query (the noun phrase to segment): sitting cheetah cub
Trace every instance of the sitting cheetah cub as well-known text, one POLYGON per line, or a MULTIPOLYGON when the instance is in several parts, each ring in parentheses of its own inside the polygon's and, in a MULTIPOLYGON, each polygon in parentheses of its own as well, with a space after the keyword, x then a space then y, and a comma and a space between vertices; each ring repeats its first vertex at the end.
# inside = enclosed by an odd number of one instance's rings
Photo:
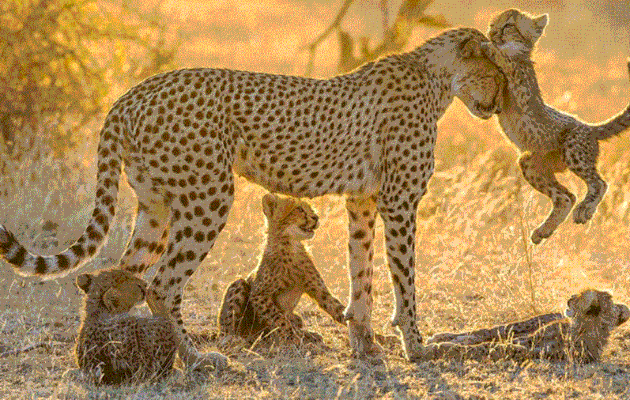
POLYGON ((590 220, 607 189, 607 185, 598 173, 596 166, 599 149, 598 141, 617 135, 630 126, 630 107, 605 123, 594 125, 588 124, 571 115, 564 113, 545 104, 540 92, 531 56, 535 44, 541 36, 548 21, 547 14, 533 18, 517 10, 511 9, 503 12, 491 22, 488 35, 492 42, 482 43, 483 50, 504 72, 508 80, 504 93, 502 111, 498 116, 499 123, 506 135, 522 153, 519 159, 519 165, 527 182, 538 191, 552 199, 553 208, 547 218, 532 234, 531 241, 536 244, 549 237, 566 218, 575 203, 575 196, 555 179, 555 173, 564 171, 567 167, 587 184, 588 190, 585 197, 573 212, 574 223, 583 224, 590 220))
POLYGON ((146 282, 126 271, 113 269, 102 271, 96 274, 81 274, 76 279, 76 284, 85 294, 82 320, 76 343, 75 353, 79 368, 97 384, 118 384, 164 377, 172 368, 177 348, 176 336, 169 319, 164 316, 155 316, 143 318, 128 315, 128 311, 145 300, 146 292, 146 282))
POLYGON ((545 359, 553 361, 572 360, 577 363, 584 364, 599 361, 612 330, 630 319, 630 311, 626 305, 613 303, 611 294, 596 290, 586 290, 571 297, 567 303, 566 318, 561 318, 561 314, 546 314, 527 320, 497 327, 459 334, 438 334, 428 340, 423 359, 428 360, 448 358, 481 360, 487 357, 495 360, 508 358, 519 362, 530 359, 545 359))
POLYGON ((303 240, 312 238, 318 225, 318 217, 308 204, 296 199, 269 194, 263 197, 263 210, 267 223, 267 242, 260 264, 246 279, 238 279, 231 284, 226 291, 219 315, 220 335, 232 335, 239 336, 250 342, 261 335, 277 329, 280 340, 298 343, 304 339, 320 338, 316 335, 303 331, 302 319, 292 312, 304 293, 312 297, 336 322, 344 323, 344 305, 330 293, 323 280, 302 243, 303 240))

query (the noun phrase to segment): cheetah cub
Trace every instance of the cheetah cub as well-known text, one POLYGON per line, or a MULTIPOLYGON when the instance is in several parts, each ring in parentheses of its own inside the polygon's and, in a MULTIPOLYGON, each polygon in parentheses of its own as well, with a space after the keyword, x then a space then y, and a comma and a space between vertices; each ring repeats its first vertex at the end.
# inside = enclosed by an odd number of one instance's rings
POLYGON ((102 271, 96 274, 81 274, 76 279, 76 285, 85 293, 82 319, 76 343, 75 352, 77 362, 80 369, 97 384, 118 384, 165 377, 172 369, 177 347, 177 340, 170 321, 166 316, 154 316, 146 318, 131 316, 128 313, 133 307, 142 303, 146 296, 146 282, 126 271, 113 269, 102 271))
POLYGON ((313 237, 318 224, 318 217, 311 207, 305 202, 292 198, 268 194, 262 200, 263 210, 267 224, 267 242, 260 264, 246 279, 238 279, 229 286, 225 293, 219 316, 220 335, 232 335, 239 336, 250 342, 259 336, 274 330, 278 331, 278 340, 298 343, 305 339, 322 339, 317 335, 304 331, 301 318, 293 312, 302 295, 306 293, 317 302, 322 309, 332 316, 335 321, 343 323, 344 305, 330 293, 304 246, 302 241, 313 237))
POLYGON ((605 123, 591 125, 547 105, 542 98, 538 84, 531 56, 535 44, 541 36, 548 21, 547 14, 533 18, 517 10, 509 9, 497 16, 490 24, 488 35, 492 41, 481 44, 485 53, 503 70, 508 80, 504 94, 502 111, 498 116, 499 124, 506 135, 522 152, 519 163, 523 176, 531 186, 552 200, 553 208, 547 218, 531 235, 532 242, 536 244, 549 237, 566 218, 573 207, 576 197, 556 180, 555 173, 565 171, 567 167, 587 184, 588 190, 585 197, 573 212, 574 223, 583 224, 590 220, 607 189, 607 185, 598 173, 596 166, 599 149, 598 141, 620 134, 630 125, 630 107, 605 123))
POLYGON ((630 311, 626 305, 613 303, 611 295, 604 291, 586 290, 568 299, 565 319, 559 314, 547 314, 535 317, 528 320, 471 332, 458 334, 438 334, 429 339, 422 359, 429 360, 448 358, 481 360, 487 358, 495 360, 508 358, 519 362, 531 359, 546 359, 552 361, 572 360, 577 363, 584 364, 599 361, 612 330, 624 323, 630 318, 630 311))

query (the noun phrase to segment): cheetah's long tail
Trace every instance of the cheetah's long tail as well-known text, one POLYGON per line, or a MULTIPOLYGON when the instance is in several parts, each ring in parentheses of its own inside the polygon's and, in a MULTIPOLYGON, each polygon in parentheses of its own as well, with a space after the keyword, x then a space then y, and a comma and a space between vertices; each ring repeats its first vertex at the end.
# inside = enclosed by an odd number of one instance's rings
POLYGON ((73 269, 79 268, 93 257, 106 242, 111 222, 114 216, 117 200, 119 179, 121 175, 123 147, 121 143, 121 139, 124 127, 118 117, 110 115, 105 119, 105 124, 100 134, 100 141, 98 149, 97 178, 95 206, 89 224, 79 239, 65 250, 56 255, 42 256, 31 253, 17 241, 13 234, 0 224, 0 256, 15 268, 16 273, 23 276, 38 275, 45 277, 59 277, 73 269))
MULTIPOLYGON (((599 140, 604 140, 616 135, 618 135, 630 127, 630 103, 627 108, 622 112, 609 120, 600 124, 594 125, 590 125, 592 129, 591 131, 593 136, 599 140)), ((630 77, 630 61, 628 61, 628 71, 630 77)))

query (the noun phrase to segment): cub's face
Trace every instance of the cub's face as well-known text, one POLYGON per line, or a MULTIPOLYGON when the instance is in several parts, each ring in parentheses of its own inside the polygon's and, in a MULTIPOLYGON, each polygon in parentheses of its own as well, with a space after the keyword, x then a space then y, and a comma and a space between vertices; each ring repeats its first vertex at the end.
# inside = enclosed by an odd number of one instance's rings
POLYGON ((509 44, 522 47, 523 49, 531 51, 536 43, 541 37, 548 22, 548 15, 544 14, 537 17, 532 17, 516 9, 508 9, 500 14, 491 21, 489 25, 488 35, 491 41, 496 44, 501 46, 509 43, 509 44))
POLYGON ((276 196, 278 195, 268 194, 263 197, 263 211, 267 219, 268 226, 270 232, 277 232, 298 240, 310 239, 314 236, 315 230, 318 226, 318 216, 309 204, 303 201, 293 198, 276 196))
POLYGON ((612 297, 608 292, 595 290, 586 290, 578 294, 573 296, 568 300, 567 305, 566 316, 571 318, 575 321, 582 322, 591 321, 596 321, 605 326, 609 331, 626 322, 630 317, 630 309, 625 305, 612 302, 612 297))
POLYGON ((127 313, 134 307, 140 304, 145 300, 147 287, 146 282, 127 271, 113 269, 111 270, 104 270, 94 274, 81 274, 76 279, 76 284, 85 294, 89 300, 93 300, 99 302, 109 312, 113 314, 127 313))

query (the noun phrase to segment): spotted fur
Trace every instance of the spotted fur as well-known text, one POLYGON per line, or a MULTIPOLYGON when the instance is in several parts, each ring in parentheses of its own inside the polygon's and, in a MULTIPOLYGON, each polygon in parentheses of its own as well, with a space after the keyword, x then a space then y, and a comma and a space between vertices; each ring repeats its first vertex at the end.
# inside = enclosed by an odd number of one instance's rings
POLYGON ((437 335, 429 339, 422 360, 446 359, 467 359, 480 360, 489 358, 493 360, 510 359, 520 362, 533 359, 544 359, 554 361, 571 360, 576 363, 583 364, 599 361, 613 329, 626 322, 630 317, 630 310, 626 305, 613 303, 611 295, 604 291, 586 290, 569 298, 567 303, 566 318, 557 318, 559 314, 545 314, 526 321, 460 334, 437 335), (541 326, 539 325, 546 320, 552 321, 541 326))
POLYGON ((128 311, 145 300, 147 283, 128 272, 120 270, 104 270, 97 274, 82 274, 77 277, 77 286, 85 293, 82 320, 75 348, 76 361, 81 370, 97 384, 117 384, 135 382, 163 377, 171 371, 177 349, 177 339, 173 326, 168 317, 158 316, 143 318, 128 315, 128 311))
MULTIPOLYGON (((534 18, 517 10, 510 9, 500 14, 490 24, 489 33, 492 43, 483 44, 484 50, 506 73, 508 80, 503 102, 504 111, 498 116, 499 123, 508 137, 522 153, 519 163, 524 177, 534 188, 552 200, 553 208, 544 222, 532 233, 531 240, 537 244, 552 235, 556 228, 566 219, 576 200, 575 196, 556 180, 555 173, 569 169, 585 182, 588 190, 584 198, 573 211, 574 223, 583 224, 590 220, 607 189, 607 184, 600 176, 596 167, 600 141, 621 133, 630 126, 630 105, 621 113, 604 123, 591 125, 547 105, 542 98, 531 58, 531 54, 535 44, 542 34, 548 21, 547 14, 534 18)), ((630 75, 630 62, 628 68, 630 75)))
POLYGON ((219 326, 222 335, 238 335, 250 341, 265 333, 275 330, 283 342, 299 343, 304 339, 303 324, 300 317, 293 312, 304 292, 318 303, 320 307, 340 323, 344 321, 343 312, 345 308, 341 302, 330 293, 301 241, 312 238, 318 225, 318 216, 307 203, 291 198, 286 198, 268 193, 263 199, 263 209, 267 222, 267 243, 259 265, 246 279, 238 279, 227 288, 219 315, 219 326))
POLYGON ((433 150, 436 139, 437 122, 457 95, 474 115, 488 119, 498 108, 505 77, 481 52, 480 42, 488 40, 476 29, 462 28, 445 31, 414 50, 369 63, 352 72, 326 80, 221 69, 193 69, 174 71, 151 77, 130 90, 116 101, 106 118, 100 135, 95 209, 83 236, 60 254, 42 257, 27 251, 4 226, 0 230, 0 253, 20 274, 48 276, 62 274, 83 264, 102 246, 114 215, 122 164, 139 203, 134 230, 119 267, 139 274, 155 263, 157 272, 151 285, 157 294, 152 310, 162 301, 177 326, 181 346, 180 353, 187 365, 226 365, 226 358, 218 354, 198 355, 184 327, 180 310, 184 285, 205 257, 225 225, 234 196, 234 172, 272 191, 302 198, 333 194, 348 195, 351 296, 346 315, 349 320, 350 342, 358 354, 367 354, 374 345, 371 323, 371 290, 374 226, 377 210, 384 222, 388 258, 396 299, 394 322, 401 329, 408 358, 413 358, 421 348, 422 338, 417 328, 414 279, 415 223, 416 209, 434 169, 433 150))
POLYGON ((552 322, 562 319, 563 313, 549 313, 535 316, 527 320, 515 322, 490 328, 486 328, 464 333, 441 333, 434 335, 427 340, 427 344, 435 343, 448 342, 467 345, 472 345, 487 342, 498 342, 514 338, 525 336, 552 322))

